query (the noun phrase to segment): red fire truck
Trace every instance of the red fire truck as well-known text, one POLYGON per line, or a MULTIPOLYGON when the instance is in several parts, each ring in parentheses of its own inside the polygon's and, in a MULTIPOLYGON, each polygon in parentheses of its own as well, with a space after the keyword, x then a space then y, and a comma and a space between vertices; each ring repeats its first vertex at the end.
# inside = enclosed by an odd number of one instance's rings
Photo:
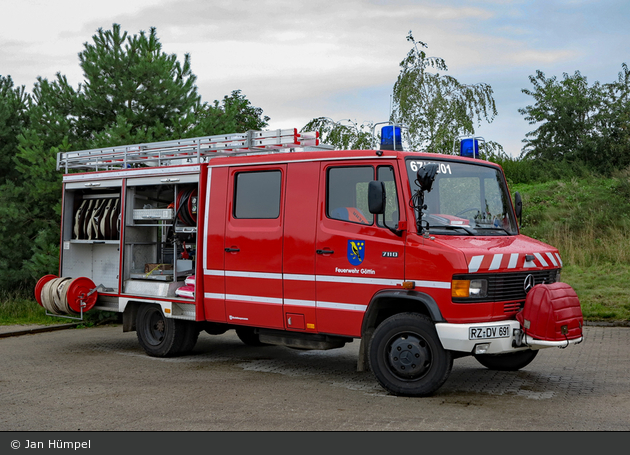
POLYGON ((230 134, 91 150, 58 153, 57 166, 64 172, 59 275, 46 275, 38 281, 34 296, 49 314, 80 318, 91 309, 122 313, 122 330, 136 331, 139 343, 149 356, 180 356, 193 350, 201 330, 216 336, 232 329, 248 345, 276 344, 301 349, 333 349, 360 338, 358 370, 371 370, 384 388, 395 395, 424 396, 432 394, 445 383, 455 358, 472 355, 488 369, 517 370, 531 363, 541 347, 565 347, 582 341, 582 319, 574 292, 559 281, 562 262, 557 249, 519 233, 520 198, 513 205, 501 167, 479 159, 476 139, 469 157, 402 151, 397 144, 373 150, 334 150, 319 143, 318 134, 291 129, 230 134), (546 299, 539 295, 530 305, 529 289, 560 283, 565 291, 564 316, 557 309, 524 311, 546 299), (555 334, 538 336, 533 328, 545 324, 555 334))

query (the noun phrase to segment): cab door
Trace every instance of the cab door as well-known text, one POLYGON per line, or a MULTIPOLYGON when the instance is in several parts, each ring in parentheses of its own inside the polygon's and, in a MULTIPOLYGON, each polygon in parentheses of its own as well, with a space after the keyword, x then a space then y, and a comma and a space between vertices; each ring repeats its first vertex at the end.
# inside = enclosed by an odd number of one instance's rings
POLYGON ((225 232, 225 290, 227 323, 273 328, 283 328, 282 250, 284 191, 286 179, 286 165, 269 165, 267 166, 240 166, 229 168, 228 191, 230 199, 227 209, 225 232))
POLYGON ((319 211, 316 245, 316 312, 319 332, 352 336, 360 336, 363 316, 370 301, 376 292, 383 289, 401 288, 404 277, 404 242, 402 237, 392 232, 387 226, 393 228, 397 226, 402 212, 398 194, 402 194, 394 163, 385 164, 381 161, 373 163, 322 163, 319 211), (382 180, 385 184, 387 198, 385 215, 371 215, 368 209, 368 185, 371 180, 382 180))

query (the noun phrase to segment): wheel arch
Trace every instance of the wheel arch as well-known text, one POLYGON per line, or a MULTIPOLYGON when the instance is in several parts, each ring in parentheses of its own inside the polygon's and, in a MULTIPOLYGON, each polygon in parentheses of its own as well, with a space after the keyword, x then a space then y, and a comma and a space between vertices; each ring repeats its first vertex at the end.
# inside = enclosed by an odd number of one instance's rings
POLYGON ((361 332, 361 338, 358 362, 357 367, 357 371, 366 371, 369 369, 368 362, 368 348, 374 331, 378 325, 386 319, 396 314, 406 312, 413 312, 423 314, 429 317, 433 323, 442 322, 446 322, 442 315, 438 305, 430 295, 419 291, 409 290, 394 289, 390 290, 382 290, 376 293, 370 302, 364 315, 361 332))
POLYGON ((123 332, 129 332, 136 331, 136 326, 137 314, 140 306, 144 304, 143 302, 133 301, 129 301, 126 305, 123 314, 123 332))
POLYGON ((149 305, 155 306, 160 308, 164 317, 170 317, 164 310, 165 306, 162 302, 148 301, 129 300, 125 304, 123 312, 123 332, 129 332, 136 331, 136 327, 137 315, 139 310, 142 306, 149 305))

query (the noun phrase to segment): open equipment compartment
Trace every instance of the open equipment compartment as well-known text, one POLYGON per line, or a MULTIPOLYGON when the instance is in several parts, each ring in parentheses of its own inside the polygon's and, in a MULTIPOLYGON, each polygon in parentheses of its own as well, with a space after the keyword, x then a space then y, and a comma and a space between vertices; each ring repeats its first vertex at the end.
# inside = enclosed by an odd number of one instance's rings
POLYGON ((103 285, 103 292, 117 293, 119 288, 120 240, 120 223, 122 179, 85 182, 70 182, 65 184, 64 193, 61 262, 61 276, 80 276, 92 279, 97 284, 103 285))
POLYGON ((184 285, 184 281, 187 276, 194 274, 194 261, 197 244, 197 210, 198 174, 165 178, 155 177, 131 178, 126 180, 126 196, 124 232, 123 293, 128 294, 159 297, 176 297, 175 290, 184 285))

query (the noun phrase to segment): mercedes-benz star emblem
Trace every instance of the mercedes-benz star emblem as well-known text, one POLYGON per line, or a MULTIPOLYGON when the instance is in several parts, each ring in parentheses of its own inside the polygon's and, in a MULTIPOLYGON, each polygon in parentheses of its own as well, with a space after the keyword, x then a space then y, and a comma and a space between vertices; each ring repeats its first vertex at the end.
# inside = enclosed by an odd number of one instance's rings
POLYGON ((533 275, 530 274, 526 276, 524 282, 524 290, 526 294, 532 289, 535 283, 534 284, 534 279, 533 275))

